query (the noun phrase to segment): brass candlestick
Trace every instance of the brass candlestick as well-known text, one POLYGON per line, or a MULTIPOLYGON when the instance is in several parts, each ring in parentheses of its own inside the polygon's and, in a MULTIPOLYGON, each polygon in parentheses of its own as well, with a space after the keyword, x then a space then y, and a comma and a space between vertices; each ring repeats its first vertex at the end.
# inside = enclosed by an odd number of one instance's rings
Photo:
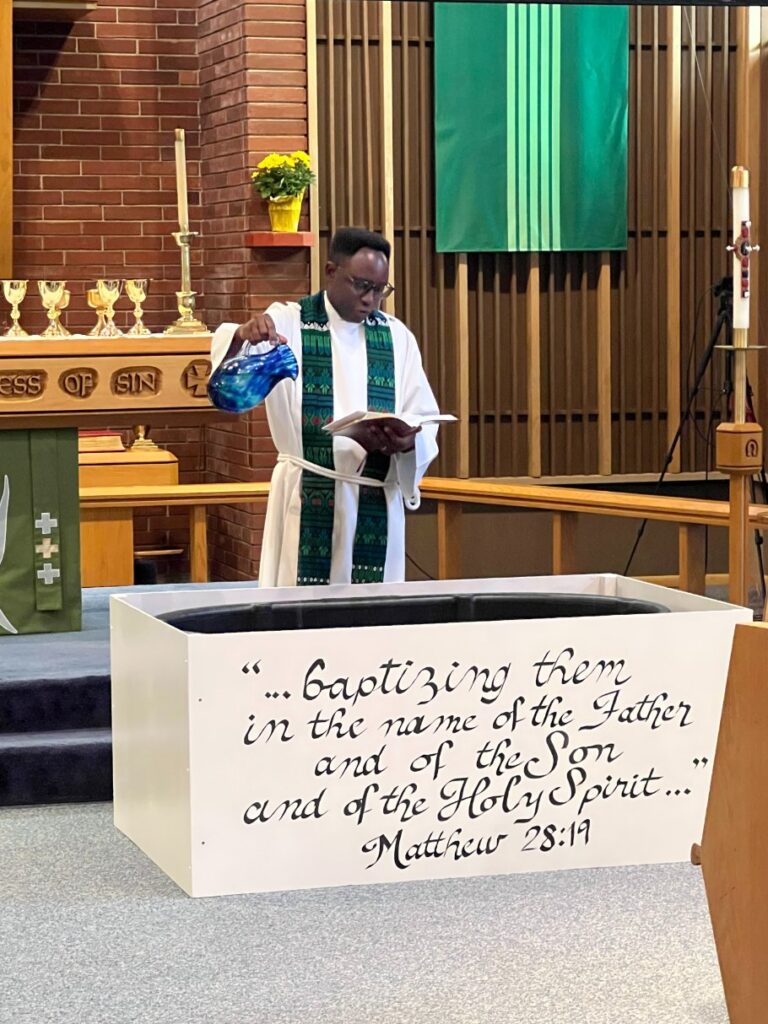
POLYGON ((42 332, 42 337, 51 338, 70 337, 70 332, 60 323, 60 313, 65 309, 69 302, 70 293, 66 290, 66 281, 38 281, 38 287, 49 322, 49 326, 42 332))
POLYGON ((148 436, 150 428, 145 424, 134 426, 135 438, 130 447, 131 450, 137 449, 144 450, 159 450, 159 446, 152 440, 148 436))
POLYGON ((148 281, 145 279, 126 280, 125 289, 129 298, 134 304, 134 324, 126 333, 131 336, 145 336, 152 333, 145 325, 143 321, 143 313, 142 304, 146 301, 148 289, 148 281))
POLYGON ((6 280, 2 281, 4 297, 11 306, 11 316, 12 324, 3 337, 7 339, 22 339, 28 337, 28 332, 19 324, 20 316, 19 307, 26 294, 28 281, 14 280, 6 280))
POLYGON ((180 335, 208 333, 208 327, 194 316, 196 292, 192 291, 191 284, 190 244, 192 238, 197 237, 198 233, 186 230, 174 232, 173 236, 181 250, 181 290, 176 292, 177 300, 177 307, 181 316, 166 330, 165 334, 176 334, 180 335))

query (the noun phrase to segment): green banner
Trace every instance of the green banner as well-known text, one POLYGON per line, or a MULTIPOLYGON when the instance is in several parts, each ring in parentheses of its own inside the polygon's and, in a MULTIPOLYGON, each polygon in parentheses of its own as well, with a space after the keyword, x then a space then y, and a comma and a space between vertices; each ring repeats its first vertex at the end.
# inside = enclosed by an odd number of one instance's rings
POLYGON ((81 607, 77 430, 0 431, 0 637, 11 634, 70 631, 81 629, 81 607))
POLYGON ((627 212, 628 9, 623 6, 463 3, 435 3, 435 125, 437 250, 457 252, 603 250, 627 248, 627 212))

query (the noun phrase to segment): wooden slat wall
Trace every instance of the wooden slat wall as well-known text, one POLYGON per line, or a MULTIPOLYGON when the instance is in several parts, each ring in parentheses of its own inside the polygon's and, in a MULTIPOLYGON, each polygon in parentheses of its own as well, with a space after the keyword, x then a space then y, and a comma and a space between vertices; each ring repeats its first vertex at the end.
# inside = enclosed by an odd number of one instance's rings
POLYGON ((470 339, 473 335, 468 299, 469 258, 435 253, 434 241, 432 16, 430 6, 392 1, 394 184, 394 239, 396 266, 396 288, 394 310, 418 337, 426 370, 442 406, 460 416, 459 428, 443 431, 439 469, 457 476, 468 476, 471 470, 470 439, 471 424, 469 390, 473 367, 470 339))
MULTIPOLYGON (((430 5, 393 0, 316 0, 318 84, 320 260, 332 230, 348 222, 369 226, 393 237, 396 292, 389 305, 419 337, 427 371, 443 408, 464 418, 458 430, 443 429, 439 473, 460 476, 561 476, 658 472, 684 403, 685 390, 708 338, 715 310, 710 289, 730 268, 724 248, 729 235, 728 168, 736 161, 735 108, 737 65, 747 58, 746 46, 739 47, 735 9, 630 7, 629 244, 626 253, 493 254, 443 255, 434 252, 432 15, 430 5)), ((704 469, 708 461, 707 428, 721 405, 722 357, 718 357, 695 407, 695 428, 688 429, 672 471, 704 469)), ((751 19, 752 91, 751 125, 759 124, 759 102, 768 85, 763 55, 767 20, 764 13, 751 19)), ((757 289, 768 295, 768 270, 760 268, 757 289)))

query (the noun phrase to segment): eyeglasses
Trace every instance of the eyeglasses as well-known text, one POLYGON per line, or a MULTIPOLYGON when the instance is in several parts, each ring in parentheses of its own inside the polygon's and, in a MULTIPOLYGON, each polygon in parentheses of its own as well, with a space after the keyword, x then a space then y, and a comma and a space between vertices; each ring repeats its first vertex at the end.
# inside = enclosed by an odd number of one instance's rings
POLYGON ((352 276, 342 270, 343 275, 350 283, 357 294, 361 297, 371 292, 376 300, 383 300, 390 296, 395 290, 393 285, 389 283, 383 284, 377 284, 368 280, 352 276))

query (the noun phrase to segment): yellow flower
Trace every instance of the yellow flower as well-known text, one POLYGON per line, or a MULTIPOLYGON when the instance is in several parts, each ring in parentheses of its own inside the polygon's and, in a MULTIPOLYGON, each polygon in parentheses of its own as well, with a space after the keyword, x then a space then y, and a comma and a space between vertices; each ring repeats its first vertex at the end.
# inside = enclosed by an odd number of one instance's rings
POLYGON ((293 151, 290 155, 294 162, 300 162, 304 164, 308 167, 310 166, 310 157, 306 152, 302 151, 293 151))
POLYGON ((265 157, 257 166, 258 169, 271 169, 288 165, 289 163, 288 158, 283 155, 274 153, 265 157))

